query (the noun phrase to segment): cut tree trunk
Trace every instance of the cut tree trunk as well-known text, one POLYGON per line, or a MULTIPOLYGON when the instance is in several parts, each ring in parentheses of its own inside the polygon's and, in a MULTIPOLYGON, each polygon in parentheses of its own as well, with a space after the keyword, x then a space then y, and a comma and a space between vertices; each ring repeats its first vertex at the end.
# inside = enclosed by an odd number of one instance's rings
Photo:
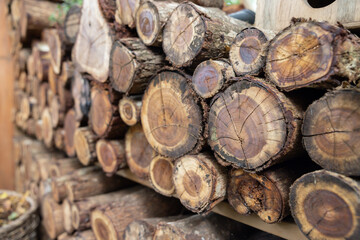
POLYGON ((291 211, 296 223, 304 234, 310 239, 318 240, 323 239, 357 239, 360 234, 359 218, 355 217, 360 215, 360 185, 358 181, 339 174, 323 170, 307 173, 301 177, 292 185, 290 193, 290 203, 291 211))
POLYGON ((206 8, 195 5, 191 3, 182 3, 174 10, 165 27, 163 37, 163 49, 168 59, 174 66, 179 67, 190 66, 193 62, 196 66, 202 61, 214 58, 228 57, 229 52, 229 48, 238 32, 250 25, 246 23, 228 16, 219 9, 213 8, 206 8))
POLYGON ((35 128, 35 135, 37 140, 42 141, 43 138, 42 133, 42 120, 37 120, 35 128))
POLYGON ((77 66, 79 71, 88 73, 96 80, 100 82, 104 82, 107 80, 109 72, 110 52, 113 42, 111 31, 104 18, 99 7, 98 1, 94 0, 83 0, 82 11, 78 36, 75 43, 73 51, 73 59, 77 66))
POLYGON ((62 59, 65 53, 65 46, 62 42, 60 38, 59 31, 56 29, 48 29, 46 33, 46 40, 50 50, 50 62, 53 70, 55 74, 60 74, 62 59))
POLYGON ((166 158, 159 155, 152 159, 149 168, 149 179, 152 185, 154 190, 165 196, 169 196, 169 197, 173 196, 173 195, 175 191, 175 187, 173 181, 173 176, 174 164, 172 159, 166 158))
POLYGON ((48 82, 50 89, 55 93, 53 94, 57 94, 58 82, 59 75, 54 72, 53 67, 50 67, 48 73, 48 82))
POLYGON ((142 93, 146 88, 151 77, 155 75, 158 70, 165 66, 165 56, 160 51, 146 47, 139 38, 125 38, 115 41, 112 47, 110 55, 110 67, 109 72, 110 80, 114 89, 122 93, 137 94, 142 93))
POLYGON ((119 105, 119 110, 120 116, 124 123, 128 125, 129 126, 133 126, 140 122, 140 114, 142 103, 142 98, 141 94, 136 96, 132 96, 128 97, 125 96, 120 100, 119 105))
POLYGON ((66 234, 68 233, 63 233, 62 235, 58 237, 58 240, 96 240, 96 238, 92 230, 85 230, 87 231, 76 232, 71 235, 66 234))
POLYGON ((176 160, 173 175, 173 181, 175 188, 176 194, 185 207, 190 210, 197 213, 210 211, 214 206, 225 198, 226 193, 227 175, 225 170, 216 162, 215 158, 208 154, 201 153, 197 155, 188 155, 176 160))
POLYGON ((127 164, 133 174, 142 179, 148 179, 149 173, 149 166, 151 161, 156 153, 149 144, 146 138, 143 130, 141 124, 137 124, 129 129, 125 136, 125 146, 126 158, 127 164))
POLYGON ((44 200, 42 206, 42 212, 43 222, 47 233, 51 239, 54 239, 62 233, 65 232, 63 221, 63 210, 62 206, 57 203, 52 199, 50 195, 48 195, 44 200))
POLYGON ((224 5, 224 1, 222 0, 174 0, 174 2, 183 2, 187 1, 195 3, 197 5, 203 6, 206 7, 214 7, 222 9, 223 5, 224 5))
POLYGON ((37 79, 40 81, 46 81, 48 77, 48 71, 50 67, 50 52, 49 54, 50 49, 47 43, 43 42, 38 42, 33 46, 32 50, 32 54, 34 58, 35 71, 37 79))
POLYGON ((84 127, 76 129, 74 137, 75 149, 77 157, 81 163, 85 166, 86 166, 90 165, 94 163, 96 159, 96 146, 97 136, 93 133, 89 127, 84 127))
POLYGON ((65 112, 61 111, 61 108, 59 99, 57 95, 55 95, 49 104, 49 109, 51 117, 53 129, 59 126, 63 126, 65 116, 65 112))
POLYGON ((205 99, 212 97, 229 85, 229 81, 231 77, 235 77, 235 74, 230 62, 224 59, 220 60, 208 60, 201 63, 197 66, 194 72, 192 79, 192 84, 195 91, 199 96, 205 99))
POLYGON ((54 144, 57 149, 63 151, 65 150, 64 137, 65 139, 65 130, 62 128, 58 128, 55 130, 54 137, 54 144))
POLYGON ((79 162, 77 158, 63 158, 65 159, 60 159, 50 164, 49 169, 49 177, 53 178, 58 177, 64 176, 65 175, 70 174, 76 170, 77 170, 83 167, 81 163, 79 162))
POLYGON ((45 108, 43 112, 42 113, 41 122, 42 120, 42 135, 43 141, 48 148, 52 148, 54 145, 54 132, 52 122, 52 118, 50 113, 49 108, 45 108))
POLYGON ((290 159, 303 153, 301 145, 300 127, 302 119, 302 112, 293 101, 280 92, 273 86, 260 79, 249 77, 239 78, 237 83, 233 84, 222 93, 216 96, 211 105, 208 124, 208 143, 218 156, 223 159, 222 163, 227 163, 232 165, 236 168, 242 168, 248 171, 260 171, 276 163, 290 159))
POLYGON ((66 15, 64 22, 64 33, 67 41, 70 43, 74 44, 76 40, 79 30, 80 25, 81 13, 81 9, 79 6, 75 5, 73 5, 69 10, 66 15))
POLYGON ((243 30, 237 35, 230 49, 229 58, 234 69, 234 70, 238 76, 249 74, 250 75, 257 75, 262 72, 264 65, 265 67, 266 53, 266 49, 268 44, 268 40, 265 34, 260 30, 256 28, 252 27, 243 30))
POLYGON ((75 67, 72 61, 65 61, 61 63, 63 64, 62 65, 61 74, 59 77, 59 81, 61 82, 61 85, 66 87, 71 85, 72 84, 71 81, 73 79, 75 72, 75 67))
POLYGON ((310 105, 306 111, 304 117, 304 122, 302 128, 304 146, 312 160, 325 169, 347 175, 356 176, 360 176, 360 152, 356 150, 360 148, 360 109, 360 91, 357 89, 338 89, 328 93, 324 96, 310 105))
POLYGON ((198 101, 187 81, 187 76, 175 71, 163 71, 156 76, 150 83, 143 97, 143 103, 141 111, 141 120, 145 135, 150 145, 160 154, 172 158, 177 158, 189 153, 196 153, 200 151, 204 142, 202 137, 203 131, 203 115, 201 107, 198 105, 198 101))
POLYGON ((96 142, 96 154, 99 162, 104 172, 109 176, 115 174, 117 170, 123 168, 127 166, 126 160, 125 147, 125 141, 123 140, 106 140, 102 139, 96 142))
POLYGON ((71 211, 73 203, 71 202, 67 199, 65 199, 62 204, 63 210, 63 218, 64 222, 63 223, 65 231, 69 234, 72 234, 74 231, 75 230, 72 224, 71 213, 71 211))
POLYGON ((105 206, 93 211, 91 214, 91 226, 97 239, 123 239, 124 232, 128 224, 135 220, 143 218, 159 217, 170 216, 179 213, 180 207, 177 200, 173 198, 167 198, 155 193, 152 189, 144 189, 138 190, 123 197, 122 201, 105 206))
POLYGON ((134 28, 135 26, 135 15, 140 4, 141 0, 116 0, 116 17, 119 24, 129 26, 130 28, 134 28))
POLYGON ((71 108, 73 107, 74 103, 74 101, 72 97, 71 91, 68 89, 63 85, 62 85, 61 81, 58 81, 57 87, 58 95, 60 106, 60 111, 65 112, 66 112, 71 108))
POLYGON ((80 120, 88 118, 88 114, 90 110, 91 104, 91 88, 88 80, 81 75, 78 71, 74 71, 74 77, 73 79, 71 88, 72 96, 74 100, 74 108, 76 115, 76 119, 80 121, 80 120))
POLYGON ((80 122, 76 120, 75 111, 72 109, 70 109, 67 113, 65 117, 64 124, 65 136, 64 141, 66 154, 70 157, 74 157, 76 154, 75 150, 74 135, 77 128, 80 127, 80 122))
POLYGON ((21 116, 23 121, 25 121, 32 117, 32 112, 33 107, 37 104, 37 100, 33 97, 29 97, 23 96, 20 105, 20 110, 21 116))

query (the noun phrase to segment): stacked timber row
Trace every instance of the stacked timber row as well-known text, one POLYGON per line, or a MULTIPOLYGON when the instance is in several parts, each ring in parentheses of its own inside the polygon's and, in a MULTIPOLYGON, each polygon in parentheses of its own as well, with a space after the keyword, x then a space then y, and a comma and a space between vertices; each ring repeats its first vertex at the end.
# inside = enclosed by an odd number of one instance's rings
POLYGON ((55 25, 46 20, 57 10, 58 3, 44 1, 12 0, 13 29, 18 39, 14 54, 19 57, 16 70, 14 122, 29 137, 17 136, 14 140, 17 186, 21 192, 28 188, 42 206, 44 227, 51 238, 68 239, 106 239, 111 237, 119 239, 143 236, 149 239, 171 238, 175 234, 184 238, 198 234, 209 239, 226 239, 232 228, 218 227, 218 216, 200 217, 177 216, 181 209, 173 198, 164 198, 150 190, 131 186, 130 182, 117 176, 119 170, 127 168, 138 178, 149 182, 155 191, 165 196, 178 198, 187 209, 196 213, 209 212, 219 203, 226 199, 239 214, 256 213, 265 223, 278 223, 291 213, 305 235, 312 239, 337 238, 360 238, 358 215, 360 189, 356 177, 360 176, 360 130, 360 91, 357 86, 360 78, 360 40, 341 26, 336 26, 323 22, 296 20, 277 34, 258 29, 245 22, 229 17, 221 10, 222 1, 199 1, 84 0, 82 6, 74 6, 63 16, 59 16, 55 25))

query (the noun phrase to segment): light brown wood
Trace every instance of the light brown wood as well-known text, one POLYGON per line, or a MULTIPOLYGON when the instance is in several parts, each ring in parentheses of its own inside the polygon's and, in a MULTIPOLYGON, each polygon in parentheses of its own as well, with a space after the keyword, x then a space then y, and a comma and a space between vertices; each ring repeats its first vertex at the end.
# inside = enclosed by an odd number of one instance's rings
POLYGON ((62 206, 57 203, 52 199, 50 195, 48 195, 44 200, 44 201, 41 208, 42 216, 44 220, 43 222, 47 233, 51 239, 56 239, 57 235, 58 236, 65 231, 63 223, 63 210, 62 206))
POLYGON ((165 196, 172 196, 175 192, 175 187, 173 182, 173 178, 174 164, 172 159, 166 158, 159 155, 152 159, 149 168, 149 179, 152 185, 154 190, 165 196))
POLYGON ((139 0, 116 0, 116 6, 117 8, 116 13, 116 17, 118 20, 119 24, 129 26, 130 28, 134 28, 135 26, 135 16, 136 12, 139 7, 141 1, 139 0))
POLYGON ((72 224, 71 213, 72 206, 72 202, 71 202, 67 199, 65 199, 62 204, 63 210, 63 223, 65 231, 69 234, 72 234, 74 231, 75 230, 72 224))
POLYGON ((71 90, 72 96, 74 100, 74 108, 76 115, 76 119, 79 120, 86 119, 90 110, 91 102, 91 91, 89 81, 85 78, 77 71, 74 72, 74 77, 71 86, 71 90))
POLYGON ((125 141, 123 140, 108 140, 100 139, 96 144, 96 154, 99 162, 103 170, 106 174, 110 176, 114 174, 119 169, 123 168, 127 166, 125 150, 125 141))
POLYGON ((80 128, 77 128, 75 132, 74 138, 75 148, 76 154, 80 162, 85 166, 87 166, 95 162, 96 158, 96 142, 98 138, 97 137, 92 131, 89 127, 84 127, 80 128))
POLYGON ((49 109, 47 108, 45 108, 42 114, 41 120, 42 122, 42 137, 44 142, 47 147, 52 148, 54 145, 54 132, 53 128, 51 115, 49 109))
POLYGON ((133 126, 137 124, 140 120, 140 114, 142 103, 142 97, 143 96, 139 95, 137 96, 123 97, 119 102, 119 110, 120 116, 124 123, 128 125, 129 126, 133 126))
POLYGON ((73 5, 69 10, 66 15, 64 22, 64 33, 67 41, 73 44, 75 43, 77 35, 78 35, 80 23, 81 13, 81 9, 79 6, 75 5, 73 5))
POLYGON ((77 158, 63 158, 51 163, 50 164, 48 171, 49 169, 49 177, 53 178, 58 177, 64 176, 65 175, 70 174, 76 170, 81 168, 83 167, 81 163, 79 162, 77 158))
POLYGON ((54 133, 54 144, 57 149, 63 151, 65 150, 64 137, 65 139, 65 130, 62 128, 57 128, 54 133))
POLYGON ((70 109, 67 113, 65 117, 64 123, 65 137, 64 139, 65 147, 66 154, 70 157, 74 157, 76 153, 75 150, 74 135, 77 128, 80 127, 80 122, 76 120, 75 111, 72 109, 70 109))
POLYGON ((65 52, 65 47, 62 43, 60 38, 59 31, 56 29, 51 29, 47 31, 46 36, 46 40, 50 50, 50 62, 53 70, 55 74, 60 74, 62 59, 63 56, 65 52))

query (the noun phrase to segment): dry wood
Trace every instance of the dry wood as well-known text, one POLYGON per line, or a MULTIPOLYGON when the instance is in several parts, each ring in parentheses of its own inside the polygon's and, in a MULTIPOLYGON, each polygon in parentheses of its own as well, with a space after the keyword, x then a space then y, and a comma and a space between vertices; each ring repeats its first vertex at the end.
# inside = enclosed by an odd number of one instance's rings
POLYGON ((72 94, 70 90, 71 89, 67 89, 66 86, 63 85, 61 81, 58 81, 57 87, 58 95, 60 106, 60 111, 65 112, 67 111, 74 106, 74 99, 72 98, 72 94))
POLYGON ((194 95, 190 86, 187 82, 188 77, 178 72, 172 71, 163 71, 154 78, 151 82, 143 97, 143 103, 141 111, 141 120, 145 135, 150 145, 160 154, 172 158, 177 158, 188 153, 196 153, 200 151, 203 144, 203 140, 202 136, 203 130, 203 118, 202 111, 194 95))
POLYGON ((22 161, 22 142, 24 138, 23 136, 18 136, 20 137, 14 136, 12 140, 13 140, 13 159, 16 166, 18 166, 22 161))
POLYGON ((151 161, 156 153, 153 149, 149 144, 146 138, 143 130, 141 124, 137 124, 129 129, 125 136, 125 148, 127 164, 132 172, 138 177, 142 179, 148 179, 149 173, 149 166, 151 161))
POLYGON ((224 1, 222 0, 176 0, 173 2, 183 2, 187 1, 192 2, 200 6, 209 7, 214 7, 222 9, 221 8, 223 7, 224 3, 224 1))
POLYGON ((46 42, 38 42, 33 46, 32 51, 32 55, 34 59, 34 61, 36 76, 39 81, 46 81, 48 77, 48 71, 50 67, 50 52, 49 54, 50 49, 46 42))
POLYGON ((69 234, 72 234, 74 231, 75 230, 72 224, 71 211, 73 203, 67 199, 65 199, 62 204, 63 210, 63 223, 65 231, 69 234))
POLYGON ((19 63, 21 71, 23 71, 27 70, 27 63, 28 59, 31 55, 31 49, 27 48, 22 48, 19 53, 19 63))
POLYGON ((125 38, 115 41, 112 47, 110 55, 110 65, 109 74, 110 80, 114 89, 122 93, 137 94, 142 93, 145 89, 152 76, 155 75, 158 70, 165 66, 165 56, 160 51, 146 47, 139 38, 125 38))
POLYGON ((58 128, 55 130, 54 137, 54 143, 55 147, 59 150, 65 150, 64 137, 65 139, 65 130, 62 128, 58 128))
POLYGON ((201 62, 213 58, 227 57, 229 52, 229 47, 233 41, 237 33, 250 25, 239 20, 229 17, 219 9, 213 8, 206 8, 195 5, 191 3, 182 3, 174 10, 165 27, 163 37, 163 49, 168 59, 174 66, 178 67, 189 66, 193 63, 197 65, 201 62))
POLYGON ((92 230, 85 230, 87 231, 76 232, 71 235, 69 235, 66 233, 61 234, 58 238, 58 240, 96 240, 95 236, 92 230))
POLYGON ((72 109, 70 109, 67 113, 65 117, 64 124, 65 135, 64 140, 66 154, 70 157, 74 157, 76 153, 75 151, 75 147, 74 138, 75 131, 79 126, 80 128, 80 122, 76 120, 75 111, 72 109))
POLYGON ((43 112, 42 111, 44 110, 48 103, 47 102, 47 93, 49 88, 49 84, 46 82, 42 83, 41 84, 39 87, 39 91, 37 96, 37 100, 39 108, 39 111, 43 112))
POLYGON ((144 189, 138 190, 123 197, 122 201, 94 210, 91 215, 91 226, 97 239, 123 239, 124 232, 128 224, 137 219, 155 217, 159 217, 170 216, 179 213, 180 207, 177 200, 173 198, 167 198, 155 193, 152 189, 144 189))
POLYGON ((42 141, 43 138, 42 133, 42 120, 37 120, 35 128, 35 135, 37 140, 42 141))
POLYGON ((135 26, 135 15, 140 4, 141 0, 116 0, 116 14, 115 18, 117 18, 117 22, 122 25, 126 25, 130 27, 130 28, 134 28, 135 26))
POLYGON ((50 162, 49 170, 49 177, 53 178, 58 177, 64 176, 65 175, 70 174, 76 170, 77 170, 83 167, 81 163, 79 162, 77 158, 62 158, 64 159, 60 159, 51 163, 50 162))
POLYGON ((45 179, 47 180, 42 180, 39 184, 39 194, 40 202, 43 203, 43 201, 46 197, 47 195, 51 195, 52 190, 51 185, 51 179, 45 179))
POLYGON ((291 211, 294 218, 301 231, 310 239, 357 239, 360 233, 359 220, 357 217, 360 211, 359 206, 360 186, 358 181, 339 174, 323 170, 307 173, 300 178, 292 185, 290 193, 290 201, 291 211))
POLYGON ((26 66, 27 69, 28 77, 32 77, 35 76, 35 67, 34 58, 31 54, 27 59, 26 64, 27 68, 26 66))
POLYGON ((56 239, 57 235, 58 236, 65 231, 63 223, 63 210, 62 206, 57 203, 52 199, 50 195, 48 195, 44 200, 42 206, 42 212, 43 222, 47 233, 51 239, 56 239))
POLYGON ((55 74, 60 74, 62 59, 65 53, 65 46, 62 42, 60 38, 59 31, 56 29, 48 29, 46 33, 46 40, 50 50, 50 62, 53 70, 55 74))
POLYGON ((96 80, 100 82, 104 82, 107 80, 109 72, 109 67, 110 51, 113 43, 111 30, 110 29, 101 13, 99 6, 98 1, 94 0, 83 0, 82 11, 78 36, 75 43, 73 51, 73 60, 76 64, 80 72, 87 72, 96 80))
POLYGON ((173 196, 173 195, 175 191, 175 187, 173 181, 173 176, 174 164, 172 159, 166 158, 159 155, 152 159, 149 168, 149 179, 155 191, 156 191, 165 196, 173 196))
POLYGON ((49 108, 52 122, 52 127, 55 128, 59 126, 63 126, 65 116, 65 112, 61 111, 60 101, 59 100, 58 96, 55 95, 49 104, 49 108))
POLYGON ((111 176, 112 175, 119 169, 127 166, 126 160, 125 147, 125 141, 123 140, 106 140, 102 139, 96 142, 96 154, 99 162, 104 172, 111 176))
POLYGON ((48 148, 52 148, 54 145, 54 132, 52 122, 52 118, 50 113, 49 108, 45 108, 43 112, 42 113, 41 121, 42 121, 42 137, 45 144, 48 148))
POLYGON ((74 108, 76 115, 77 120, 81 120, 82 119, 87 118, 88 114, 90 110, 91 102, 91 90, 89 82, 86 78, 83 78, 81 74, 77 71, 74 72, 74 77, 73 79, 71 88, 72 96, 74 100, 74 108))
POLYGON ((70 43, 74 44, 79 31, 80 22, 81 16, 81 9, 79 6, 75 5, 73 5, 69 10, 66 15, 64 22, 64 33, 67 41, 70 43))
POLYGON ((74 137, 75 148, 76 154, 80 162, 85 166, 87 166, 95 162, 96 158, 96 142, 98 138, 96 136, 91 130, 89 127, 84 127, 76 129, 74 137))
POLYGON ((239 78, 237 83, 233 84, 222 93, 216 96, 211 105, 208 124, 208 142, 211 147, 220 158, 237 168, 240 167, 250 171, 259 171, 279 162, 291 159, 296 155, 302 154, 300 131, 300 126, 302 118, 302 112, 293 101, 280 92, 273 86, 260 79, 249 77, 239 78))
POLYGON ((13 0, 11 3, 11 15, 13 20, 13 24, 17 30, 20 34, 20 35, 23 40, 26 36, 28 22, 27 17, 24 1, 22 0, 13 0))
POLYGON ((28 79, 26 74, 25 72, 21 72, 19 78, 18 83, 18 87, 22 90, 24 91, 25 90, 28 79))
POLYGON ((69 61, 65 61, 61 63, 63 64, 62 65, 61 74, 59 78, 59 82, 60 81, 62 86, 69 86, 71 83, 72 78, 74 77, 75 71, 73 62, 69 61))
POLYGON ((17 192, 24 193, 26 191, 25 188, 25 181, 26 183, 25 174, 25 165, 23 164, 19 164, 21 165, 17 165, 15 169, 15 189, 17 192))
POLYGON ((51 177, 50 171, 50 167, 53 163, 61 160, 64 158, 64 154, 60 152, 48 151, 46 151, 46 152, 33 155, 34 162, 34 166, 37 170, 39 172, 39 176, 41 180, 45 180, 51 177))
POLYGON ((54 72, 53 67, 50 67, 48 73, 48 81, 50 89, 56 94, 57 94, 58 90, 57 92, 59 77, 59 75, 54 72))
POLYGON ((311 158, 315 162, 325 169, 348 175, 360 176, 360 153, 356 150, 360 148, 359 142, 360 134, 359 129, 360 125, 359 121, 360 113, 359 109, 360 91, 357 89, 340 89, 329 92, 324 96, 310 105, 306 111, 304 117, 304 123, 302 129, 304 146, 311 158))
POLYGON ((20 105, 20 112, 23 120, 25 121, 32 117, 32 112, 33 107, 37 104, 37 100, 33 97, 29 97, 23 96, 20 105))
POLYGON ((192 84, 195 91, 199 96, 206 99, 212 97, 227 86, 231 77, 235 77, 234 71, 232 67, 228 61, 224 59, 220 60, 208 60, 201 63, 197 66, 194 72, 192 79, 192 84))
POLYGON ((131 96, 129 97, 125 96, 120 100, 119 105, 119 110, 120 116, 124 123, 128 125, 129 126, 133 126, 140 122, 140 114, 142 103, 142 98, 141 94, 136 96, 131 96))

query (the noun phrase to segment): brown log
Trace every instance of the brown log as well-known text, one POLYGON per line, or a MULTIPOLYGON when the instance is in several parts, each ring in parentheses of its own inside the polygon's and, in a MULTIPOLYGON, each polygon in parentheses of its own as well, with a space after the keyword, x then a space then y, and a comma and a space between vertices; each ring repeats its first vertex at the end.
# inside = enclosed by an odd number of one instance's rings
POLYGON ((64 22, 64 32, 67 42, 74 44, 76 40, 79 30, 81 15, 81 9, 79 6, 75 5, 73 5, 69 10, 66 15, 64 22))
POLYGON ((96 81, 103 82, 107 80, 109 73, 110 51, 113 43, 111 31, 102 14, 99 7, 98 1, 94 0, 83 0, 82 11, 78 36, 75 43, 73 51, 73 60, 76 64, 80 72, 88 72, 96 81))
POLYGON ((356 176, 360 176, 360 154, 357 150, 360 146, 358 140, 360 136, 358 130, 360 126, 359 121, 360 113, 359 109, 360 91, 357 89, 338 89, 328 93, 324 96, 310 105, 306 111, 304 117, 304 122, 302 128, 304 146, 312 160, 327 170, 334 171, 345 175, 356 176))
POLYGON ((57 235, 58 236, 65 231, 63 223, 63 210, 62 206, 57 203, 52 199, 50 195, 45 198, 43 203, 42 206, 42 212, 43 222, 47 233, 51 239, 56 239, 57 235))
POLYGON ((62 63, 61 74, 59 78, 59 82, 60 81, 62 86, 69 86, 71 83, 72 78, 74 77, 75 71, 73 62, 69 61, 65 61, 62 63))
POLYGON ((253 75, 258 75, 263 69, 265 65, 266 55, 266 48, 268 44, 268 40, 265 34, 260 30, 256 28, 252 27, 251 28, 247 28, 238 33, 233 43, 232 43, 229 55, 229 58, 236 74, 239 76, 248 74, 253 75))
POLYGON ((74 100, 74 108, 76 115, 76 119, 79 120, 86 119, 90 110, 91 102, 91 90, 90 86, 89 81, 85 78, 77 71, 75 71, 71 89, 72 96, 74 100))
POLYGON ((99 162, 103 170, 106 174, 110 176, 116 173, 117 170, 123 168, 127 166, 126 159, 125 148, 125 144, 124 140, 106 140, 102 139, 96 142, 96 154, 99 162))
POLYGON ((26 176, 25 169, 25 165, 23 164, 19 164, 21 165, 17 165, 17 167, 15 169, 15 189, 16 191, 21 193, 25 193, 25 181, 26 183, 25 174, 26 176))
POLYGON ((77 128, 75 132, 74 138, 75 148, 76 154, 80 162, 85 166, 87 166, 94 163, 97 158, 96 157, 96 146, 97 136, 93 133, 89 127, 84 127, 80 128, 77 128))
POLYGON ((26 37, 27 27, 28 22, 27 17, 24 1, 22 0, 13 0, 11 3, 11 15, 13 20, 13 24, 17 30, 20 34, 21 38, 23 39, 26 37))
POLYGON ((149 166, 151 161, 156 153, 153 149, 149 144, 146 138, 143 130, 141 124, 137 124, 129 129, 125 137, 125 148, 127 164, 132 173, 133 173, 138 177, 142 179, 148 179, 149 173, 149 166))
POLYGON ((115 16, 118 20, 119 24, 126 25, 130 27, 130 28, 134 28, 135 26, 135 16, 136 12, 139 7, 141 0, 116 0, 116 16, 115 16))
POLYGON ((182 3, 174 10, 165 27, 163 35, 163 49, 169 61, 176 67, 190 66, 193 63, 197 65, 202 61, 214 58, 228 57, 229 48, 237 33, 250 25, 239 20, 229 17, 219 9, 213 8, 206 8, 195 5, 191 3, 182 3))
POLYGON ((33 118, 29 118, 26 122, 26 134, 28 134, 30 136, 34 137, 35 135, 36 120, 33 118))
POLYGON ((98 137, 109 138, 118 138, 123 137, 125 133, 127 128, 125 123, 121 120, 117 106, 120 96, 110 89, 105 89, 101 86, 94 86, 91 90, 91 104, 89 120, 90 125, 92 129, 97 135, 98 137))
POLYGON ((220 60, 208 60, 201 63, 197 66, 194 72, 192 79, 192 84, 195 91, 199 96, 205 99, 210 98, 229 85, 229 81, 231 77, 235 77, 234 71, 232 67, 228 61, 224 59, 220 60))
POLYGON ((37 120, 35 128, 35 135, 37 140, 42 141, 43 138, 42 133, 42 120, 37 120))
POLYGON ((37 98, 39 108, 39 112, 40 111, 42 112, 48 104, 47 101, 47 93, 49 88, 49 84, 46 82, 42 83, 41 84, 39 87, 39 90, 37 98))
POLYGON ((120 100, 119 105, 119 110, 120 116, 124 123, 128 125, 129 126, 133 126, 140 122, 140 114, 142 103, 142 96, 138 95, 139 96, 133 96, 127 97, 125 96, 120 100))
POLYGON ((29 191, 30 197, 32 197, 38 204, 39 202, 39 187, 37 182, 31 182, 30 181, 29 186, 27 190, 29 191))
POLYGON ((61 81, 58 81, 57 88, 58 92, 58 96, 60 105, 60 111, 65 112, 67 111, 74 106, 74 100, 72 97, 71 91, 64 86, 61 81))
POLYGON ((63 222, 64 228, 66 232, 66 233, 71 234, 73 233, 75 229, 74 228, 72 224, 71 211, 73 204, 72 202, 67 199, 65 199, 62 204, 63 210, 63 222))
POLYGON ((49 29, 46 34, 46 40, 50 50, 49 52, 50 54, 50 63, 55 74, 60 74, 62 59, 65 53, 65 46, 61 41, 59 33, 57 29, 49 29))
POLYGON ((37 104, 37 100, 33 97, 26 97, 24 96, 21 101, 20 108, 20 112, 22 117, 24 121, 28 120, 31 116, 32 118, 32 108, 37 104))
POLYGON ((155 75, 158 70, 165 66, 165 57, 162 52, 146 47, 139 38, 124 38, 114 42, 110 54, 110 64, 109 75, 112 86, 115 90, 123 93, 136 94, 142 93, 145 89, 152 76, 155 75))
POLYGON ((27 59, 26 63, 27 67, 26 67, 27 69, 28 77, 32 77, 35 76, 35 67, 34 58, 31 54, 27 59))
POLYGON ((89 197, 79 201, 74 202, 72 206, 71 213, 72 222, 74 229, 82 231, 91 228, 91 224, 90 219, 91 211, 100 206, 111 203, 121 202, 124 197, 137 189, 139 187, 131 188, 110 193, 89 197))
POLYGON ((222 0, 176 0, 173 2, 183 2, 187 1, 192 2, 200 6, 209 7, 214 7, 222 9, 221 8, 223 7, 224 3, 224 1, 222 0))
POLYGON ((63 128, 59 128, 55 130, 54 137, 54 143, 55 147, 59 150, 64 150, 65 148, 64 140, 65 136, 65 130, 63 128))
POLYGON ((65 135, 64 140, 66 154, 70 157, 74 157, 76 153, 75 151, 75 147, 74 138, 75 131, 79 126, 80 128, 80 122, 76 120, 75 111, 72 109, 70 109, 67 113, 65 117, 64 124, 65 135))
POLYGON ((357 239, 360 233, 359 220, 357 217, 360 211, 359 198, 359 192, 360 186, 358 181, 330 171, 321 170, 305 174, 292 185, 290 193, 290 203, 291 211, 297 225, 307 238, 316 240, 325 239, 357 239))
POLYGON ((25 72, 21 72, 19 78, 18 83, 18 87, 22 90, 24 91, 25 90, 28 79, 26 74, 25 72))
POLYGON ((64 154, 60 152, 46 151, 46 152, 33 155, 34 162, 34 166, 37 170, 39 173, 39 180, 45 180, 51 177, 50 171, 51 165, 55 162, 62 160, 64 158, 64 154))
POLYGON ((22 145, 21 143, 23 138, 22 136, 16 137, 16 136, 12 138, 13 142, 13 159, 16 166, 18 166, 22 161, 22 145))
POLYGON ((179 4, 173 2, 167 1, 144 1, 139 7, 136 13, 135 19, 136 29, 139 37, 145 45, 152 46, 161 46, 163 40, 162 37, 163 29, 168 19, 173 11, 179 4))
POLYGON ((51 179, 45 179, 47 180, 42 180, 39 184, 39 194, 40 202, 43 203, 43 201, 46 197, 47 195, 51 195, 52 190, 51 185, 51 179))
POLYGON ((42 122, 42 132, 43 140, 45 144, 48 148, 52 148, 54 145, 54 132, 52 124, 52 118, 50 112, 48 108, 45 108, 42 114, 41 120, 42 122))
POLYGON ((79 162, 77 158, 62 158, 64 159, 60 159, 51 163, 50 162, 49 171, 49 177, 53 178, 58 177, 64 176, 65 175, 70 174, 76 170, 77 170, 83 167, 81 163, 79 162))
POLYGON ((52 127, 55 128, 59 126, 63 126, 65 116, 65 112, 61 111, 61 108, 59 98, 55 95, 49 104, 49 108, 52 122, 52 127))
POLYGON ((27 70, 27 63, 28 59, 31 55, 31 49, 27 48, 22 48, 19 53, 19 62, 21 71, 23 71, 27 70))
POLYGON ((58 240, 96 240, 95 236, 92 230, 85 230, 87 231, 76 232, 71 235, 69 235, 66 233, 64 233, 58 237, 58 240))
POLYGON ((175 187, 173 182, 173 178, 174 164, 172 159, 166 158, 159 155, 152 159, 149 168, 149 179, 152 185, 154 190, 165 196, 173 196, 173 195, 175 191, 175 187))
POLYGON ((48 81, 50 89, 56 94, 57 94, 58 83, 59 75, 55 73, 52 67, 50 67, 48 73, 48 81))
POLYGON ((32 54, 34 58, 34 62, 35 66, 36 76, 39 81, 46 81, 48 77, 48 73, 50 66, 50 52, 49 54, 50 49, 46 42, 38 42, 33 46, 32 50, 32 54))
POLYGON ((211 105, 208 124, 208 143, 218 156, 226 162, 237 168, 240 167, 249 171, 259 171, 279 162, 291 159, 295 156, 302 154, 303 150, 301 146, 300 127, 302 116, 302 110, 290 99, 271 85, 260 79, 249 77, 237 79, 239 81, 226 89, 224 93, 217 95, 211 105))
POLYGON ((137 219, 155 217, 159 217, 170 216, 179 213, 180 207, 176 199, 163 197, 152 190, 146 188, 134 192, 123 197, 122 201, 94 210, 91 214, 91 226, 97 239, 123 239, 124 232, 128 224, 137 219))
POLYGON ((145 135, 150 145, 160 154, 172 158, 177 158, 189 153, 197 153, 201 150, 203 143, 203 113, 193 92, 189 84, 187 83, 188 77, 180 72, 172 71, 163 71, 156 76, 150 83, 143 97, 143 103, 141 111, 141 120, 145 135))

